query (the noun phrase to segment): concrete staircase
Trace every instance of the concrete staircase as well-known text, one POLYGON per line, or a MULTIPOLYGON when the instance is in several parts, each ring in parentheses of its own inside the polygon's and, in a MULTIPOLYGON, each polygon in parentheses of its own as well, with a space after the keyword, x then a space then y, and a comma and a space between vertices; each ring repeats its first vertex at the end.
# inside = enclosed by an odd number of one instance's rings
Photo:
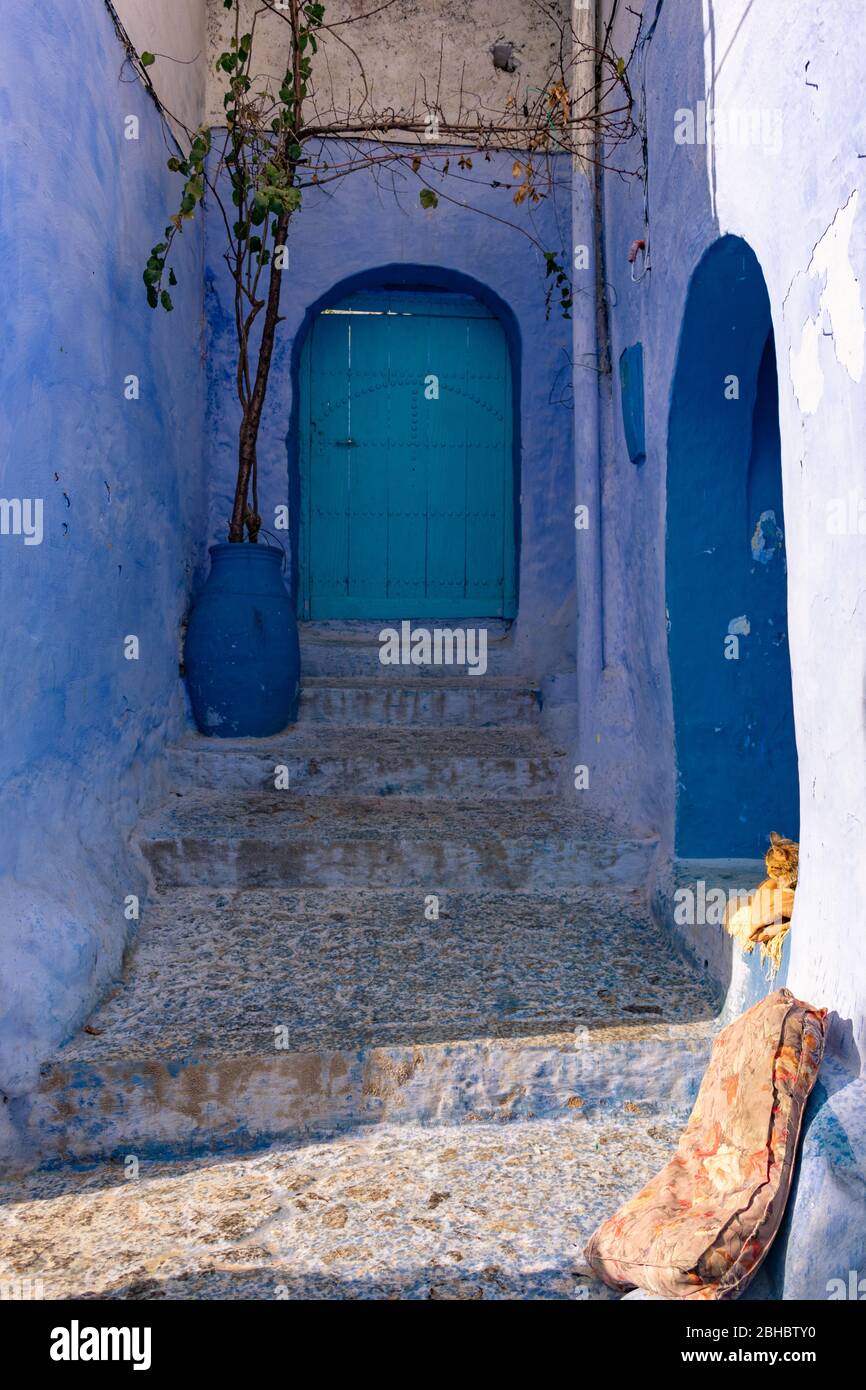
MULTIPOLYGON (((484 1131, 509 1181, 525 1186, 532 1239, 512 1245, 502 1285, 454 1296, 513 1297, 546 1240, 545 1198, 528 1195, 539 1154, 577 1156, 561 1166, 562 1217, 586 1209, 593 1225, 664 1162, 702 1074, 715 1025, 713 1000, 648 912, 646 884, 656 845, 588 812, 577 793, 563 797, 563 755, 543 738, 533 683, 507 674, 441 676, 365 669, 357 650, 319 639, 323 651, 304 652, 309 667, 298 725, 271 740, 230 742, 189 736, 172 754, 174 796, 139 831, 154 891, 122 978, 83 1031, 48 1064, 29 1108, 30 1141, 48 1164, 95 1163, 110 1188, 112 1165, 135 1155, 157 1183, 236 1182, 239 1163, 249 1175, 308 1159, 321 1173, 360 1163, 373 1190, 392 1192, 395 1162, 430 1187, 433 1156, 453 1149, 464 1166, 460 1201, 471 1206, 473 1154, 484 1131), (267 1143, 269 1158, 248 1156, 267 1143)), ((333 1200, 360 1233, 339 1273, 314 1261, 303 1222, 256 1265, 249 1288, 307 1252, 294 1272, 304 1289, 363 1286, 357 1249, 370 1247, 366 1282, 383 1296, 434 1296, 444 1252, 418 1232, 447 1228, 441 1212, 427 1229, 416 1211, 403 1232, 414 1274, 392 1268, 390 1236, 345 1195, 333 1200)), ((553 1251, 536 1296, 580 1296, 570 1270, 579 1254, 550 1217, 553 1251)), ((463 1271, 487 1268, 496 1250, 488 1224, 463 1211, 461 1241, 473 1251, 463 1271)), ((47 1191, 89 1193, 62 1169, 27 1180, 43 1215, 47 1191)), ((105 1219, 124 1229, 133 1218, 119 1192, 105 1219)), ((104 1287, 121 1290, 133 1275, 112 1265, 104 1287)), ((458 1180, 438 1176, 430 1190, 453 1196, 458 1180)), ((79 1290, 95 1272, 85 1264, 72 1281, 79 1290)))

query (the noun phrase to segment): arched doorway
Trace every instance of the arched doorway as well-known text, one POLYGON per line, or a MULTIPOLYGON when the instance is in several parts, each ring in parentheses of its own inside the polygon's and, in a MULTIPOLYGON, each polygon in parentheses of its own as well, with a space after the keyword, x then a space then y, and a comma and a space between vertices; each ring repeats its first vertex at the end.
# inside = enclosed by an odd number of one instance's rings
POLYGON ((470 295, 442 289, 363 288, 314 313, 303 347, 298 375, 300 518, 299 613, 307 619, 509 618, 515 615, 514 483, 511 362, 506 333, 491 309, 470 295))
POLYGON ((787 579, 775 349, 767 290, 758 261, 745 240, 727 235, 711 246, 694 272, 688 293, 671 400, 667 486, 666 593, 678 778, 676 852, 681 858, 756 857, 764 854, 771 829, 798 838, 798 779, 787 628, 787 579))

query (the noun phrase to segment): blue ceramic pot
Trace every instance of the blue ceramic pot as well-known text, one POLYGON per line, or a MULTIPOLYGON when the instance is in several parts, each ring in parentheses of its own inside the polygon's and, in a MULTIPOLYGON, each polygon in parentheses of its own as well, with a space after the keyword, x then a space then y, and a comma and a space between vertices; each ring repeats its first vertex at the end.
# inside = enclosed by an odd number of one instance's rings
POLYGON ((282 574, 283 551, 263 544, 227 543, 210 546, 211 573, 191 612, 185 646, 186 676, 196 722, 202 734, 219 737, 264 737, 278 732, 297 718, 300 662, 296 617, 282 574))

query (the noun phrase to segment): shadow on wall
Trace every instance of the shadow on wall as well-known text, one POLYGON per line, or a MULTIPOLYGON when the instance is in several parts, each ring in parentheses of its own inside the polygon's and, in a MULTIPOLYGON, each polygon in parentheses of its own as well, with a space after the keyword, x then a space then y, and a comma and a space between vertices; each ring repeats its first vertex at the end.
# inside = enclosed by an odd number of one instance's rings
POLYGON ((799 832, 798 779, 787 627, 787 586, 776 365, 770 306, 763 274, 752 250, 740 237, 723 236, 705 253, 692 276, 682 328, 670 410, 667 500, 666 599, 678 777, 676 851, 680 858, 758 857, 764 854, 771 829, 796 839, 799 832))

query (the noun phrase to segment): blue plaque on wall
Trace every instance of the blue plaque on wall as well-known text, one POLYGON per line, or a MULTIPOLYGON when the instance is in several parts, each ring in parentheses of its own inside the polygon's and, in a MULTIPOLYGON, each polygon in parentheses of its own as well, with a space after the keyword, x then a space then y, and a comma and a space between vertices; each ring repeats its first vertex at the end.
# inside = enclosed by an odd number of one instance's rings
POLYGON ((638 343, 625 349, 620 356, 619 365, 623 421, 626 442, 630 459, 636 465, 642 464, 646 459, 645 444, 643 358, 642 343, 638 343))

